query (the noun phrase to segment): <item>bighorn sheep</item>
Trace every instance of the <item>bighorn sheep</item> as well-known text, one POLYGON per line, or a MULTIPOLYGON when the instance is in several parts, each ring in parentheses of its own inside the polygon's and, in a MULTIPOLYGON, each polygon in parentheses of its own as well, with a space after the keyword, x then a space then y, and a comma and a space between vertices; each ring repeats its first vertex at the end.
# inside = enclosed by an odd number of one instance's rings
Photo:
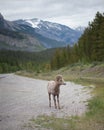
POLYGON ((57 75, 55 81, 49 81, 48 83, 47 90, 48 88, 49 102, 49 107, 51 107, 51 93, 53 95, 54 105, 57 110, 56 99, 55 97, 57 96, 58 109, 60 109, 59 98, 60 89, 60 85, 66 85, 66 83, 64 83, 64 81, 61 75, 57 75))

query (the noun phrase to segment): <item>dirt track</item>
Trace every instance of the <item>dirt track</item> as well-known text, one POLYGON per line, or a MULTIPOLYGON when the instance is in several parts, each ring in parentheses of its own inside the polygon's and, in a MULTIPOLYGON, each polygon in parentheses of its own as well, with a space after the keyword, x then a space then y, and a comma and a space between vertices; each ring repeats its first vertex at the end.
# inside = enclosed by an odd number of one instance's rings
MULTIPOLYGON (((47 81, 33 79, 15 75, 16 74, 3 74, 5 75, 0 75, 0 130, 21 130, 23 126, 26 122, 33 117, 37 117, 36 116, 45 114, 49 115, 53 114, 60 117, 68 116, 73 115, 79 115, 85 112, 86 108, 86 104, 87 104, 86 100, 90 98, 90 89, 89 91, 86 87, 79 85, 77 85, 71 82, 67 82, 67 85, 65 86, 61 86, 60 101, 61 108, 60 110, 54 109, 54 106, 51 108, 48 107, 48 102, 47 85, 47 81)), ((53 99, 52 101, 52 106, 53 104, 53 99)))

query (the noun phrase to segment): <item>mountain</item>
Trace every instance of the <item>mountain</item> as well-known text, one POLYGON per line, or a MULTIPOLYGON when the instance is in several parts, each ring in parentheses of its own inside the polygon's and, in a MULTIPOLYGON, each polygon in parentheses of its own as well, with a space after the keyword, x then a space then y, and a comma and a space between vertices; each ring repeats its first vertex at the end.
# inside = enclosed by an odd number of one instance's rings
POLYGON ((45 37, 40 34, 36 32, 34 28, 24 24, 19 24, 18 26, 20 27, 17 29, 15 29, 19 32, 25 33, 37 38, 38 41, 46 48, 51 48, 64 47, 67 45, 63 42, 48 38, 49 37, 45 37))
POLYGON ((31 19, 11 21, 5 20, 3 16, 0 13, 0 49, 18 50, 24 51, 28 51, 32 52, 33 51, 40 51, 49 48, 66 47, 69 43, 72 47, 73 44, 77 42, 79 37, 80 37, 83 32, 79 31, 80 30, 75 30, 68 27, 67 26, 56 23, 54 23, 37 19, 38 18, 31 19))
POLYGON ((20 32, 22 31, 17 31, 21 29, 20 28, 22 29, 19 25, 15 24, 12 22, 5 20, 3 16, 0 13, 0 49, 14 50, 29 51, 39 51, 44 49, 45 47, 38 41, 36 37, 33 37, 33 36, 26 33, 20 32))
POLYGON ((56 40, 45 37, 37 33, 36 33, 34 28, 24 24, 18 24, 15 22, 8 21, 4 19, 2 15, 0 13, 0 49, 18 50, 25 51, 40 51, 48 48, 52 48, 61 47, 65 46, 65 43, 63 42, 56 41, 56 40))
MULTIPOLYGON (((45 37, 61 42, 64 42, 66 46, 67 45, 69 44, 72 45, 77 42, 80 36, 82 35, 83 31, 81 30, 78 30, 78 28, 74 30, 75 29, 72 29, 67 26, 56 23, 52 23, 52 22, 45 21, 35 18, 34 19, 30 19, 22 20, 23 19, 19 20, 13 22, 20 25, 27 25, 35 29, 35 32, 45 37)), ((79 28, 81 29, 81 27, 79 28)))
POLYGON ((81 33, 82 35, 85 29, 85 27, 83 26, 79 26, 75 28, 75 30, 81 33))

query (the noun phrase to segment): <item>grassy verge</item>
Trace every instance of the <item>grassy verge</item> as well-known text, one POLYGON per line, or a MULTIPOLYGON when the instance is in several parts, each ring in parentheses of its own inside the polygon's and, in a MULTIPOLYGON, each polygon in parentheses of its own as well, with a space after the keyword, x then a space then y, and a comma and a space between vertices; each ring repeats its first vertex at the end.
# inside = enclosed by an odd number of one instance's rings
POLYGON ((66 81, 73 81, 78 83, 83 82, 85 83, 85 81, 88 82, 98 82, 96 83, 104 82, 104 65, 103 61, 102 63, 97 62, 99 63, 85 64, 78 63, 80 64, 75 64, 65 67, 62 68, 58 70, 45 72, 40 72, 36 73, 38 72, 20 71, 16 72, 16 74, 29 77, 41 79, 46 80, 52 80, 56 78, 54 77, 58 74, 64 75, 63 76, 66 81))

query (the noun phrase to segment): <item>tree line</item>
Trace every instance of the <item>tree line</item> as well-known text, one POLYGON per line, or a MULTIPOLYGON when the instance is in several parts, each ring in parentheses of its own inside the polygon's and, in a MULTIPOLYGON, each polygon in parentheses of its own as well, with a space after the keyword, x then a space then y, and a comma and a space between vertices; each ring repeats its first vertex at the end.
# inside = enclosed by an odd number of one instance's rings
POLYGON ((54 49, 49 49, 51 50, 48 50, 40 52, 29 52, 17 51, 5 50, 1 50, 0 53, 0 73, 5 73, 14 72, 20 70, 34 71, 38 73, 38 72, 43 71, 50 70, 50 66, 49 61, 50 63, 50 58, 53 54, 54 53, 54 49))
POLYGON ((58 69, 69 64, 72 64, 78 62, 84 62, 82 63, 97 61, 104 61, 104 13, 97 12, 95 17, 93 21, 89 23, 88 27, 86 28, 83 34, 79 39, 78 43, 74 44, 74 46, 72 47, 68 46, 62 49, 57 49, 54 54, 51 60, 51 68, 54 69, 58 69))

